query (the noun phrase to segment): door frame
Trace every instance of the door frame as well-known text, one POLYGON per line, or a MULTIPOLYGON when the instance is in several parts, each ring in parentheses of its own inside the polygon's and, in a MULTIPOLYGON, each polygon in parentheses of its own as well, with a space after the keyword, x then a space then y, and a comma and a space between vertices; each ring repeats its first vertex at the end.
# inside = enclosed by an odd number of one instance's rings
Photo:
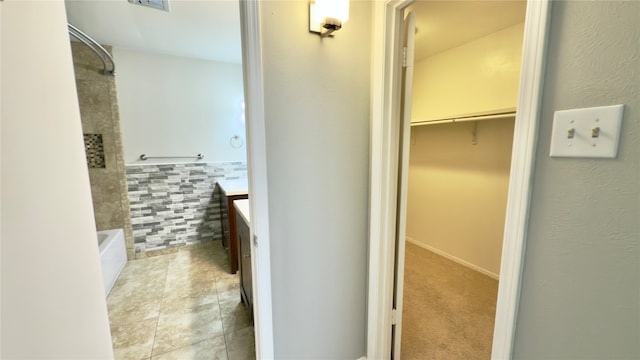
POLYGON ((271 274, 267 174, 266 141, 264 103, 262 56, 260 28, 260 5, 258 0, 239 0, 242 44, 243 72, 245 100, 248 174, 251 221, 250 227, 253 301, 256 358, 261 359, 274 359, 274 346, 271 285, 271 274))
MULTIPOLYGON (((367 333, 366 357, 370 359, 382 359, 389 358, 392 346, 391 341, 396 219, 398 186, 399 120, 401 66, 400 61, 400 39, 403 10, 414 0, 386 0, 373 2, 371 129, 369 243, 367 333)), ((509 359, 512 355, 525 249, 540 108, 542 96, 548 27, 551 7, 551 0, 528 0, 526 11, 517 113, 515 123, 508 195, 492 352, 492 359, 509 359)))

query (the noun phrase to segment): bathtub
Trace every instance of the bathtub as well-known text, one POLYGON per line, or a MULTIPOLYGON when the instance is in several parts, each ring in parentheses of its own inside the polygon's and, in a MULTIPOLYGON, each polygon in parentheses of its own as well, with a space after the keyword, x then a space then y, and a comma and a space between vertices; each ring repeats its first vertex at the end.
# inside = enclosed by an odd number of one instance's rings
POLYGON ((126 247, 125 243, 124 234, 122 229, 112 229, 114 230, 97 231, 98 237, 100 257, 102 269, 105 294, 105 298, 108 295, 125 265, 127 261, 126 247))

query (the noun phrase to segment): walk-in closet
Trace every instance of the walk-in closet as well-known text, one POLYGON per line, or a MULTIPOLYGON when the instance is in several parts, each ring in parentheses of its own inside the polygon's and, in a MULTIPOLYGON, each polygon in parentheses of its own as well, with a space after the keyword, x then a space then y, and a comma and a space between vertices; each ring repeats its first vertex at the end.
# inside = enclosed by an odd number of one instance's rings
POLYGON ((490 359, 507 198, 515 116, 517 104, 526 1, 418 1, 409 8, 416 14, 416 46, 413 82, 408 188, 401 353, 401 359, 490 359))

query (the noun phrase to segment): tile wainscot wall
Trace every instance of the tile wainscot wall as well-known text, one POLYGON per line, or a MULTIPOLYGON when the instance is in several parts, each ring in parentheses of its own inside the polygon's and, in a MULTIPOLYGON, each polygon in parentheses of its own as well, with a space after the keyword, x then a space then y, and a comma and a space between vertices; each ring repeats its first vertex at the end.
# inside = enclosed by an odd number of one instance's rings
POLYGON ((247 174, 246 162, 227 162, 205 163, 126 165, 126 174, 135 248, 136 258, 165 253, 182 246, 200 244, 222 238, 220 199, 220 194, 215 185, 218 180, 245 178, 247 174))

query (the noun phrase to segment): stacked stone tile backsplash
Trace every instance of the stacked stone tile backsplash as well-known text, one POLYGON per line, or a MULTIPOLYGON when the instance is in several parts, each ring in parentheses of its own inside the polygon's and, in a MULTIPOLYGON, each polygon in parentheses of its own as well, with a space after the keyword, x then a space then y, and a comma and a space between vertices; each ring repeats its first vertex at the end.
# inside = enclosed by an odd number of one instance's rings
POLYGON ((151 252, 212 241, 222 237, 220 205, 220 195, 215 186, 217 180, 243 178, 247 176, 246 162, 229 162, 197 163, 126 165, 126 173, 132 226, 135 246, 136 258, 147 256, 151 252))

